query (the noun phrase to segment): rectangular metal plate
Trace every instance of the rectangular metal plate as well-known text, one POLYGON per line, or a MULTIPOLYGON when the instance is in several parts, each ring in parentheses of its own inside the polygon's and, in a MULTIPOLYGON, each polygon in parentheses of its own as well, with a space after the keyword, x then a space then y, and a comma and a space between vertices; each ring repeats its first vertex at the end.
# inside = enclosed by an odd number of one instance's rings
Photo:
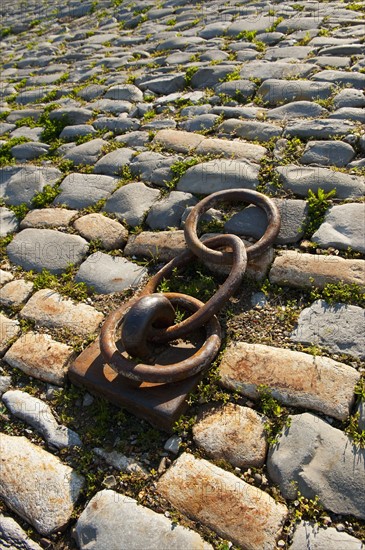
POLYGON ((105 362, 101 354, 98 339, 84 350, 70 366, 68 376, 73 384, 85 387, 94 395, 103 397, 115 404, 150 422, 153 426, 171 433, 173 425, 186 410, 188 406, 187 401, 187 395, 194 390, 201 379, 202 375, 198 374, 182 381, 170 384, 155 384, 145 383, 137 384, 118 374, 105 362))

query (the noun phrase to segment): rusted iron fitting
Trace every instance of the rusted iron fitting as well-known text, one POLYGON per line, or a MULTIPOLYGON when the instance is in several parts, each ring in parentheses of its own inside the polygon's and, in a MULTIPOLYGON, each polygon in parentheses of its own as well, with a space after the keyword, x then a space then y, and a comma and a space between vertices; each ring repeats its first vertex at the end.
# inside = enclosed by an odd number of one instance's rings
POLYGON ((219 351, 221 340, 221 330, 216 314, 238 288, 242 281, 248 260, 262 255, 274 241, 280 230, 280 215, 274 202, 263 194, 244 188, 213 193, 202 200, 192 209, 186 221, 184 232, 188 249, 173 259, 151 278, 140 294, 124 304, 107 318, 102 328, 100 340, 100 348, 105 361, 119 374, 137 382, 172 383, 185 379, 207 369, 219 351), (235 235, 225 234, 200 241, 197 234, 198 220, 207 210, 220 201, 241 201, 259 206, 266 213, 268 224, 264 235, 254 244, 246 248, 241 239, 235 235), (163 279, 169 277, 175 268, 186 267, 196 256, 202 260, 224 265, 231 265, 231 270, 226 280, 208 302, 204 303, 188 295, 177 293, 156 293, 156 289, 163 279), (201 348, 188 359, 170 365, 149 364, 130 359, 128 355, 145 360, 150 358, 150 349, 152 344, 166 343, 193 334, 204 326, 205 340, 201 348), (189 317, 178 324, 174 324, 176 306, 190 313, 189 317), (231 252, 219 250, 223 248, 231 252))

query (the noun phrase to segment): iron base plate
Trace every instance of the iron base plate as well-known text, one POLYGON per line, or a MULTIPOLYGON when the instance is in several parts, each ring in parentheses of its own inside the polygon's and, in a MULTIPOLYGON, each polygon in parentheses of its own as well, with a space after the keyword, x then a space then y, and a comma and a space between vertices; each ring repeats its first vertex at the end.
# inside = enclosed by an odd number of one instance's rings
POLYGON ((88 346, 71 365, 68 371, 69 380, 76 385, 86 387, 89 392, 97 396, 103 397, 119 407, 124 408, 137 416, 146 420, 154 426, 171 433, 174 424, 187 408, 187 395, 195 389, 202 377, 202 372, 179 382, 167 384, 136 383, 118 374, 106 363, 101 354, 99 344, 99 338, 94 343, 88 346))

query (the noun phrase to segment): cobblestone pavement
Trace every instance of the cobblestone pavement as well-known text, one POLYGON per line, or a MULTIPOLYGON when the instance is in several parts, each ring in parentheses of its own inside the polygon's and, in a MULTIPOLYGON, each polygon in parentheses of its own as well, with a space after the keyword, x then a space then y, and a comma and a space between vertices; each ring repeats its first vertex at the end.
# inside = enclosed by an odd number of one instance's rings
MULTIPOLYGON (((364 1, 245 2, 128 0, 1 1, 0 160, 0 379, 1 411, 0 547, 26 549, 212 549, 361 549, 365 540, 365 440, 364 325, 365 56, 364 1), (199 199, 217 190, 249 188, 273 197, 281 213, 282 226, 273 248, 249 265, 242 286, 220 313, 224 336, 223 352, 190 399, 190 408, 170 435, 69 383, 67 373, 71 361, 96 338, 103 320, 165 263, 184 248, 183 227, 188 212, 199 199)), ((251 243, 264 233, 267 219, 256 206, 219 204, 204 216, 201 233, 233 232, 251 243)), ((224 279, 223 271, 192 263, 184 276, 177 274, 161 288, 193 294, 205 301, 224 279)))

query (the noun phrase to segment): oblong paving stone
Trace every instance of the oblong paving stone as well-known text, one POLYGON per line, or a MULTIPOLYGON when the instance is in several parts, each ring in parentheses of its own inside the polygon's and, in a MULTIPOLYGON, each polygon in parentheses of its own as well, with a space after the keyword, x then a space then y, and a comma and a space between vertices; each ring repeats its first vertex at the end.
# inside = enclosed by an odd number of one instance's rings
POLYGON ((34 428, 46 441, 49 446, 60 449, 73 446, 82 446, 81 441, 77 433, 63 425, 58 424, 48 404, 37 398, 23 391, 17 390, 9 390, 3 395, 2 400, 13 415, 34 428))
POLYGON ((302 550, 310 548, 314 550, 338 550, 339 548, 342 550, 363 550, 363 545, 361 540, 354 537, 345 532, 339 532, 334 527, 326 528, 321 527, 317 524, 306 521, 302 521, 297 525, 296 525, 291 546, 290 545, 291 550, 302 550))
POLYGON ((212 550, 211 545, 205 542, 198 534, 191 530, 173 523, 162 514, 158 514, 144 506, 138 505, 137 501, 123 494, 110 490, 104 489, 96 494, 91 500, 79 518, 75 528, 75 534, 78 545, 81 550, 96 550, 100 549, 117 550, 124 548, 132 550, 140 550, 145 547, 147 540, 149 550, 157 550, 166 549, 179 550, 186 548, 197 550, 212 550))
POLYGON ((155 93, 160 94, 168 94, 184 90, 185 84, 185 73, 176 73, 174 74, 166 75, 162 75, 158 77, 152 78, 145 80, 138 85, 143 90, 149 90, 155 93))
POLYGON ((77 146, 71 148, 64 156, 64 160, 70 160, 76 165, 94 165, 102 153, 102 149, 108 145, 108 142, 98 138, 92 140, 77 146))
POLYGON ((364 222, 365 216, 365 203, 349 203, 342 205, 334 206, 329 209, 325 217, 324 221, 316 232, 312 236, 312 241, 317 242, 320 247, 325 248, 332 246, 341 249, 348 249, 349 247, 360 252, 365 253, 365 226, 364 222))
POLYGON ((60 227, 64 228, 68 226, 70 222, 78 213, 76 210, 68 210, 64 208, 41 208, 43 209, 30 210, 20 223, 20 229, 33 228, 40 228, 45 227, 47 228, 60 227))
POLYGON ((289 121, 284 130, 283 137, 297 137, 303 139, 324 139, 331 140, 335 136, 345 136, 355 130, 355 123, 351 121, 331 118, 332 119, 317 119, 298 121, 289 121))
POLYGON ((8 282, 14 279, 14 278, 13 274, 7 271, 0 269, 0 287, 7 283, 8 282))
POLYGON ((205 140, 204 136, 188 132, 175 130, 160 130, 154 137, 152 142, 160 145, 164 148, 168 150, 170 149, 182 153, 189 153, 191 150, 196 148, 199 144, 205 140))
POLYGON ((89 256, 86 261, 82 263, 76 275, 75 281, 79 282, 83 282, 94 289, 95 292, 101 294, 107 294, 121 291, 131 287, 137 287, 147 274, 147 270, 124 258, 98 252, 89 256))
POLYGON ((6 166, 1 169, 0 176, 0 195, 4 197, 5 201, 13 205, 19 205, 25 202, 29 207, 33 198, 36 193, 42 191, 46 184, 53 186, 62 176, 62 172, 56 168, 47 166, 47 167, 28 165, 25 166, 19 165, 17 166, 6 166))
POLYGON ((195 153, 203 155, 214 154, 219 154, 232 159, 247 159, 259 162, 263 156, 267 153, 267 149, 261 145, 248 143, 242 140, 233 140, 213 138, 207 138, 200 142, 200 143, 195 149, 195 153))
POLYGON ((317 300, 309 308, 305 308, 301 313, 298 320, 298 325, 291 335, 291 340, 307 344, 316 344, 325 348, 334 353, 344 353, 361 358, 365 358, 365 322, 364 309, 357 306, 342 304, 329 305, 325 301, 317 300))
POLYGON ((18 321, 9 318, 4 315, 0 312, 0 357, 4 353, 9 346, 12 339, 18 335, 21 331, 18 321))
POLYGON ((29 228, 18 233, 7 247, 7 253, 11 262, 21 266, 27 270, 34 270, 38 272, 46 269, 53 273, 59 274, 66 269, 70 263, 75 264, 79 264, 88 251, 89 245, 84 239, 78 236, 63 233, 55 230, 45 229, 35 229, 29 228))
POLYGON ((81 209, 92 205, 101 200, 109 197, 117 185, 117 178, 106 175, 73 173, 66 176, 60 185, 61 192, 54 201, 54 204, 64 204, 71 208, 81 209))
POLYGON ((15 215, 13 211, 8 209, 4 207, 0 207, 0 237, 4 237, 9 234, 17 231, 19 224, 18 218, 15 215))
POLYGON ((226 460, 235 467, 245 468, 252 467, 260 467, 264 464, 268 446, 266 441, 264 428, 265 418, 249 408, 230 403, 222 407, 210 410, 193 426, 193 435, 195 443, 206 451, 210 458, 226 460))
POLYGON ((31 296, 32 292, 34 286, 32 282, 27 281, 23 279, 17 279, 17 280, 9 282, 0 289, 0 304, 8 307, 17 306, 21 305, 24 302, 31 296))
POLYGON ((83 478, 68 466, 63 464, 58 458, 33 444, 24 437, 11 436, 0 433, 1 463, 2 475, 0 481, 0 493, 7 506, 32 525, 41 534, 48 535, 64 527, 68 522, 84 482, 83 478))
MULTIPOLYGON (((249 140, 268 141, 273 138, 278 137, 282 134, 282 129, 279 127, 268 123, 256 121, 250 121, 246 120, 244 121, 239 121, 235 126, 235 134, 241 138, 249 140)), ((225 128, 229 128, 230 121, 228 119, 227 122, 223 122, 218 129, 221 132, 225 132, 225 128)))
POLYGON ((62 120, 66 121, 70 124, 76 125, 85 124, 93 115, 92 110, 87 109, 80 107, 63 107, 52 110, 49 114, 50 120, 62 120))
POLYGON ((127 131, 136 130, 140 127, 140 123, 138 119, 133 118, 112 117, 108 117, 104 116, 97 119, 93 124, 94 128, 98 130, 104 130, 113 131, 113 133, 117 135, 122 134, 127 131))
POLYGON ((308 101, 295 101, 282 106, 271 109, 267 111, 266 116, 269 120, 270 118, 282 120, 301 118, 312 118, 322 116, 328 113, 327 109, 322 107, 316 103, 308 101))
POLYGON ((123 147, 111 152, 104 156, 95 164, 94 169, 94 174, 104 174, 112 176, 120 175, 122 167, 129 163, 135 153, 133 149, 123 147))
POLYGON ((87 335, 96 331, 100 323, 104 318, 103 314, 92 307, 82 303, 74 304, 71 300, 64 298, 59 294, 50 289, 42 289, 35 293, 23 308, 20 314, 22 318, 35 321, 38 325, 53 328, 65 328, 71 330, 76 334, 87 335))
POLYGON ((365 75, 357 71, 348 71, 328 70, 324 70, 317 73, 312 77, 314 81, 328 82, 336 85, 349 86, 358 89, 363 90, 365 87, 365 75))
POLYGON ((160 191, 148 187, 141 182, 132 182, 120 188, 107 200, 104 209, 107 212, 115 214, 118 219, 132 226, 137 226, 142 222, 146 213, 157 200, 160 195, 160 191))
POLYGON ((300 160, 300 164, 310 164, 331 165, 341 167, 345 166, 355 157, 355 151, 349 144, 333 140, 331 141, 309 141, 306 146, 305 150, 300 160))
POLYGON ((123 84, 119 85, 116 85, 109 88, 104 95, 105 98, 117 100, 124 100, 134 102, 139 102, 143 101, 143 94, 141 90, 136 86, 129 84, 123 84))
POLYGON ((13 518, 5 516, 0 513, 0 547, 5 549, 24 550, 42 550, 40 546, 29 538, 25 531, 19 526, 13 518))
POLYGON ((351 439, 341 431, 333 427, 315 415, 307 413, 291 416, 291 424, 283 430, 277 444, 269 452, 267 464, 269 474, 272 481, 278 485, 284 498, 295 499, 297 495, 297 490, 305 497, 311 499, 318 495, 321 503, 327 509, 337 514, 352 515, 359 518, 365 518, 365 505, 363 496, 365 492, 365 478, 364 473, 365 449, 360 449, 351 443, 351 439))
POLYGON ((291 63, 283 61, 276 61, 272 62, 264 60, 255 60, 244 64, 240 72, 240 76, 245 79, 254 78, 258 78, 261 80, 273 79, 279 82, 283 79, 298 77, 306 78, 313 70, 318 69, 316 65, 308 63, 291 63))
POLYGON ((89 240, 100 240, 103 247, 107 250, 111 250, 117 248, 123 248, 127 241, 128 237, 128 232, 121 223, 108 217, 98 213, 92 213, 78 218, 73 224, 75 228, 81 235, 83 237, 89 240))
POLYGON ((130 235, 126 246, 123 253, 128 256, 144 257, 150 259, 155 259, 157 258, 162 261, 169 261, 186 249, 186 243, 183 230, 174 231, 142 232, 136 235, 130 235))
POLYGON ((216 191, 240 188, 255 189, 259 182, 258 177, 259 171, 259 167, 249 161, 222 159, 218 159, 195 165, 188 169, 180 179, 176 187, 177 191, 183 191, 208 195, 216 191))
POLYGON ((330 97, 334 88, 330 83, 299 80, 290 80, 266 79, 261 85, 257 93, 261 98, 271 106, 276 106, 294 101, 312 101, 316 99, 326 99, 330 97))
POLYGON ((360 260, 346 259, 333 255, 320 255, 300 253, 299 251, 286 250, 281 252, 275 259, 270 271, 269 278, 271 283, 302 288, 323 288, 326 284, 330 283, 334 284, 342 282, 346 284, 357 284, 365 288, 365 260, 360 260))
POLYGON ((157 490, 176 508, 194 519, 208 526, 224 538, 248 550, 272 550, 280 534, 282 525, 287 515, 287 509, 283 504, 275 502, 273 498, 259 489, 248 484, 234 475, 212 464, 205 460, 197 459, 191 454, 183 453, 160 479, 157 485, 157 490))
POLYGON ((226 348, 220 367, 221 380, 223 385, 251 398, 258 399, 258 386, 263 385, 268 386, 273 396, 284 404, 312 409, 333 417, 343 420, 350 414, 351 408, 354 403, 354 387, 360 377, 359 373, 353 368, 325 357, 315 356, 308 354, 264 345, 239 342, 226 348))
POLYGON ((62 131, 59 137, 64 140, 69 141, 75 141, 78 137, 87 136, 91 134, 95 134, 97 132, 92 125, 80 124, 81 125, 66 126, 62 131))
POLYGON ((62 386, 66 379, 68 365, 74 353, 72 348, 65 344, 54 340, 48 334, 38 333, 30 331, 18 338, 5 354, 4 359, 10 366, 18 368, 30 376, 52 384, 62 386))
POLYGON ((320 187, 326 192, 336 189, 336 197, 345 199, 362 197, 365 191, 365 178, 331 170, 326 168, 290 165, 276 167, 280 176, 280 180, 285 189, 293 191, 297 195, 307 197, 309 188, 316 193, 320 187))
POLYGON ((17 160, 31 160, 39 157, 43 155, 47 154, 50 147, 48 144, 37 142, 29 142, 13 146, 11 149, 11 153, 13 157, 17 160))

